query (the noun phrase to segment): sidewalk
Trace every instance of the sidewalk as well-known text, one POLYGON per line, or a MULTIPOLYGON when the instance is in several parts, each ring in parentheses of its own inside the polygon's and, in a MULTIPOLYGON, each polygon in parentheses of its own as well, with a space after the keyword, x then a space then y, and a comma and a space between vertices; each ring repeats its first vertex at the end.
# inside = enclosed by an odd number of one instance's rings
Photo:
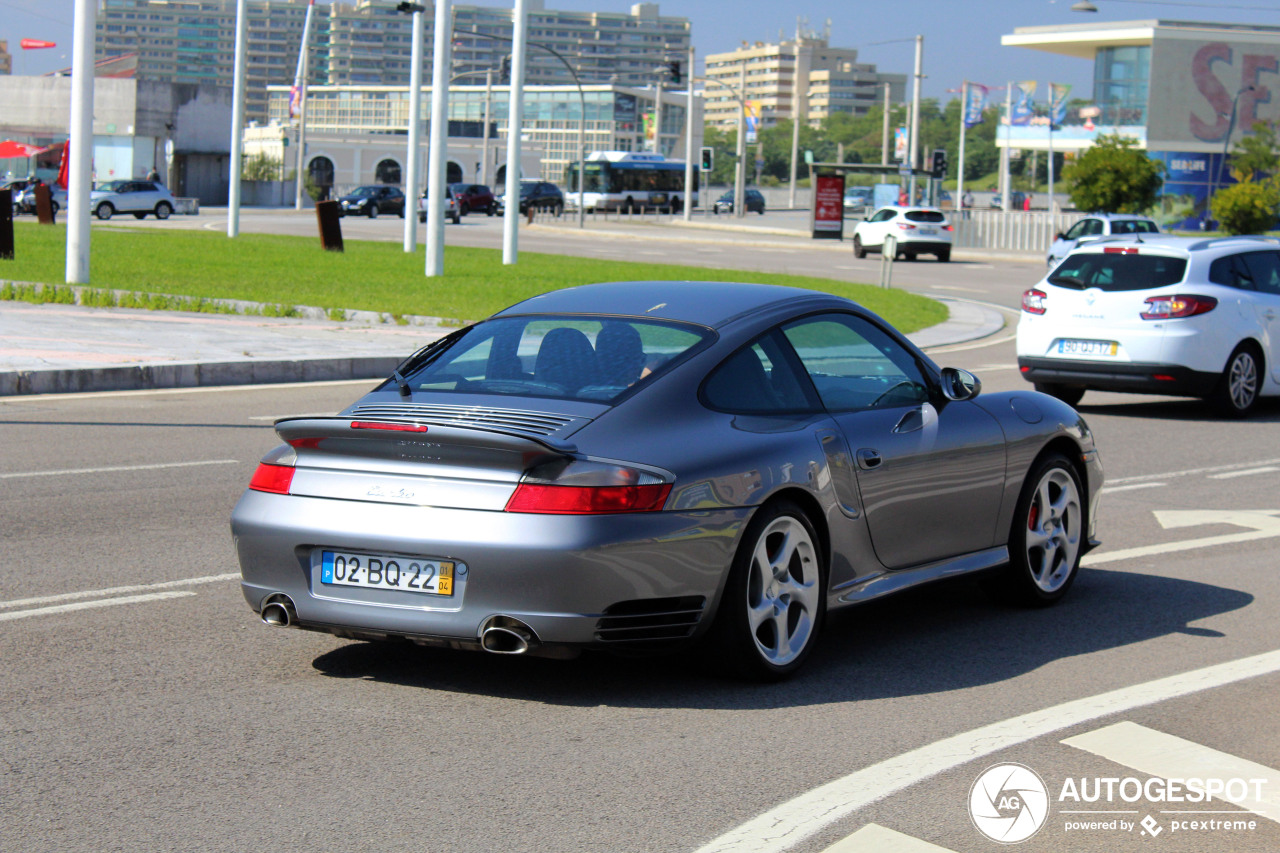
MULTIPOLYGON (((381 378, 415 350, 453 330, 420 317, 418 325, 399 325, 362 318, 345 321, 260 317, 0 302, 0 396, 381 378)), ((909 336, 920 347, 932 347, 978 339, 999 331, 1005 321, 998 311, 971 303, 943 300, 952 312, 949 321, 909 336)))

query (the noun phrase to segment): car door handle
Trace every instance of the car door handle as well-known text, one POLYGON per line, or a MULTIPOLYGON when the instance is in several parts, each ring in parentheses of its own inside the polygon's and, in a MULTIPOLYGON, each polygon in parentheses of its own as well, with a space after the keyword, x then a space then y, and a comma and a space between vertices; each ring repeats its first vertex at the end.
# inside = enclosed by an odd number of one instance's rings
POLYGON ((882 464, 883 460, 880 454, 877 450, 864 448, 857 450, 856 455, 858 467, 864 470, 871 470, 877 468, 882 464))
POLYGON ((1269 309, 1265 312, 1264 316, 1266 320, 1271 321, 1275 319, 1276 315, 1274 309, 1269 309))

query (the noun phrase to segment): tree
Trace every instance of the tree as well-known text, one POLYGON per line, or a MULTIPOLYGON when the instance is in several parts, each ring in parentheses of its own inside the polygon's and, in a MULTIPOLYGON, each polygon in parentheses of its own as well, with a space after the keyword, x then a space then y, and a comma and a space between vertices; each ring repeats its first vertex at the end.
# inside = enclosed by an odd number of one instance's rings
POLYGON ((1137 213, 1154 206, 1163 182, 1163 164, 1148 157, 1138 148, 1135 140, 1117 135, 1099 136, 1095 144, 1076 158, 1075 162, 1063 172, 1072 202, 1079 210, 1109 213, 1137 213))
POLYGON ((242 180, 261 181, 278 180, 281 168, 281 161, 265 153, 260 153, 244 159, 242 166, 242 180))
POLYGON ((1244 137, 1237 143, 1230 159, 1232 172, 1242 181, 1250 181, 1261 174, 1274 175, 1280 170, 1280 147, 1275 126, 1264 122, 1258 122, 1253 125, 1251 134, 1244 137))
POLYGON ((1215 193, 1211 201, 1211 214, 1219 221, 1222 230, 1231 235, 1264 233, 1276 226, 1277 212, 1280 207, 1280 186, 1275 178, 1258 181, 1248 180, 1220 190, 1215 193))

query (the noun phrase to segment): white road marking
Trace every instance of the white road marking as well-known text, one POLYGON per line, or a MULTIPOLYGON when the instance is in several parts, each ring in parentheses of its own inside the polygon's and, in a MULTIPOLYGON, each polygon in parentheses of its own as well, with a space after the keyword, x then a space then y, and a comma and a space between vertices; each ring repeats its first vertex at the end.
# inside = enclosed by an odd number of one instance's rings
POLYGON ((1280 822, 1280 771, 1180 738, 1127 721, 1063 740, 1062 743, 1091 753, 1146 774, 1164 779, 1242 779, 1248 781, 1251 797, 1233 804, 1244 810, 1280 822), (1261 789, 1255 787, 1252 780, 1262 780, 1261 789), (1255 799, 1257 792, 1263 795, 1255 799))
POLYGON ((0 609, 8 609, 41 605, 49 605, 58 602, 72 601, 91 598, 104 598, 129 594, 151 592, 188 586, 220 582, 240 579, 238 572, 211 576, 204 576, 150 584, 124 586, 92 590, 88 590, 6 601, 0 601, 0 609))
POLYGON ((0 479, 9 479, 56 476, 81 475, 167 469, 202 466, 233 464, 240 464, 238 460, 223 459, 213 460, 128 466, 114 466, 93 468, 52 470, 46 471, 0 473, 0 479))
POLYGON ((1248 462, 1181 470, 1155 474, 1139 475, 1108 480, 1108 485, 1116 485, 1197 475, 1211 475, 1216 473, 1242 470, 1265 466, 1280 465, 1280 459, 1267 459, 1248 462))
POLYGON ((953 851, 873 823, 863 827, 849 836, 824 850, 823 853, 864 853, 869 850, 878 853, 955 853, 953 851))
POLYGON ((864 807, 932 777, 997 752, 1081 723, 1224 685, 1280 671, 1280 649, 1072 701, 961 733, 885 760, 810 791, 776 807, 702 846, 696 853, 745 853, 780 853, 864 807))
POLYGON ((1280 518, 1276 517, 1280 510, 1268 511, 1226 511, 1178 510, 1174 511, 1153 511, 1158 522, 1166 529, 1170 529, 1213 524, 1229 524, 1249 528, 1249 532, 1221 535, 1132 548, 1098 554, 1090 554, 1082 564, 1089 567, 1116 561, 1276 537, 1280 537, 1280 518))
POLYGON ((197 594, 192 591, 172 591, 75 603, 28 610, 0 613, 0 622, 10 621, 35 616, 44 616, 88 609, 192 596, 197 594))
POLYGON ((1109 494, 1115 492, 1136 490, 1161 487, 1167 487, 1167 484, 1162 482, 1153 482, 1151 483, 1137 483, 1117 486, 1105 485, 1102 490, 1102 494, 1109 494))
POLYGON ((1265 466, 1257 468, 1241 470, 1218 474, 1209 475, 1208 479, 1230 479, 1238 477, 1249 476, 1280 471, 1280 467, 1272 466, 1265 466))

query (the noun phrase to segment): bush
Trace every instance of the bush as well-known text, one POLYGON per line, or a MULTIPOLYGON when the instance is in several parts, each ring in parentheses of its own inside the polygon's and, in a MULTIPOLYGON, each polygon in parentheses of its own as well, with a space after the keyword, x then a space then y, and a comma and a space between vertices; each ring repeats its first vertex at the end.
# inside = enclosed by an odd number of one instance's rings
POLYGON ((1280 206, 1280 186, 1273 180, 1261 181, 1247 181, 1220 190, 1212 197, 1211 212, 1214 218, 1219 221, 1221 229, 1228 234, 1235 235, 1263 233, 1274 228, 1277 221, 1277 211, 1280 206))

